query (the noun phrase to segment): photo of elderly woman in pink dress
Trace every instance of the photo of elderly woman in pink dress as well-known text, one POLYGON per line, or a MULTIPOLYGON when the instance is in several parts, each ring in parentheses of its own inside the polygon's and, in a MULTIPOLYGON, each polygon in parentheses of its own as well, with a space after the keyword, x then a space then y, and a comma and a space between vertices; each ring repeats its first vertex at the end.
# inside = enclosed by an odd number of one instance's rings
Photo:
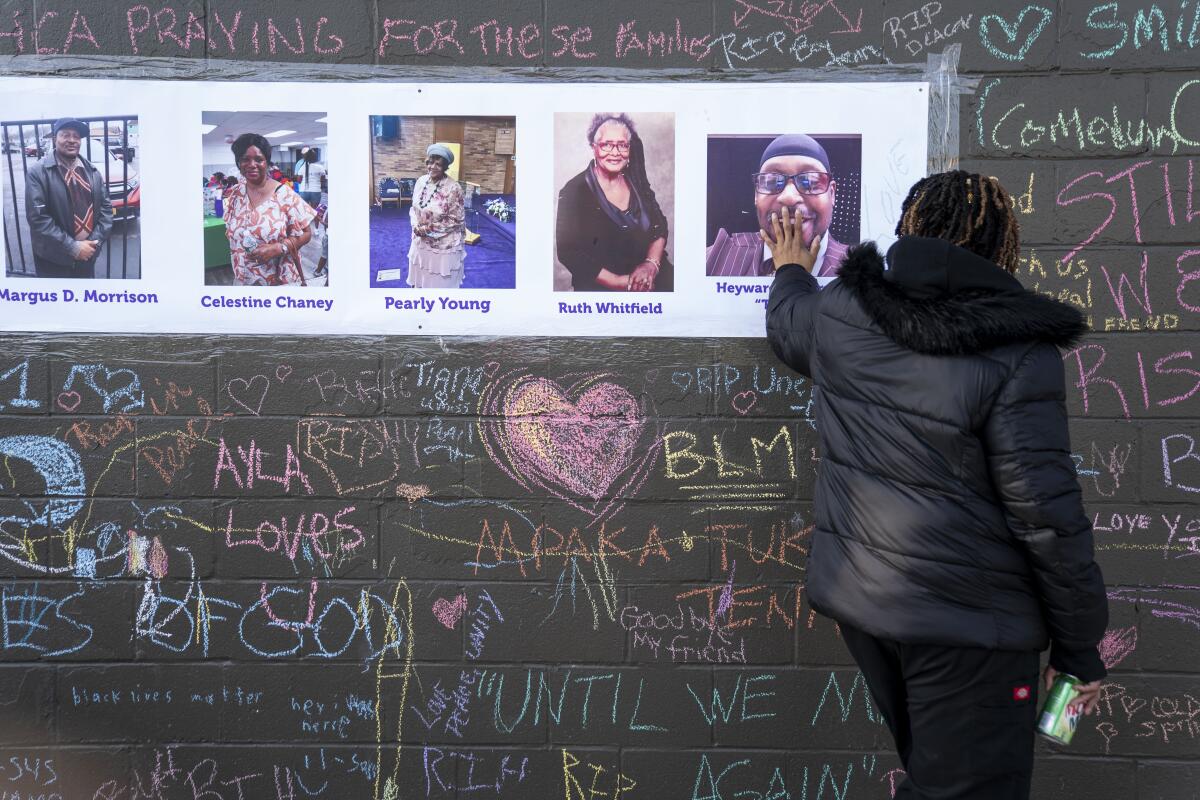
POLYGON ((408 284, 415 288, 447 289, 461 287, 464 276, 465 203, 463 190, 459 182, 448 177, 446 172, 455 157, 449 148, 441 144, 432 144, 426 150, 426 174, 419 177, 415 183, 409 215, 413 233, 409 253, 408 284))
POLYGON ((516 117, 493 116, 421 116, 377 115, 370 116, 369 286, 389 290, 431 291, 513 289, 516 284, 516 117))

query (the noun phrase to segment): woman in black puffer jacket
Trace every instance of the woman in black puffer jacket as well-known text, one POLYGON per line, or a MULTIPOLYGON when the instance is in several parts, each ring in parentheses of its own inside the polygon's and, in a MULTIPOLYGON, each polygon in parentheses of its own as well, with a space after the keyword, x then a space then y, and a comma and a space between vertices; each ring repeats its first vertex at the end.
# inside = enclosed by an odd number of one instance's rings
POLYGON ((797 243, 787 219, 775 222, 775 262, 779 265, 766 312, 768 337, 778 358, 813 381, 822 454, 815 496, 816 524, 805 578, 812 607, 836 620, 893 734, 908 775, 896 798, 1026 798, 1029 792, 1036 713, 1038 652, 1051 646, 1045 684, 1060 670, 1086 684, 1076 703, 1093 710, 1105 670, 1097 651, 1108 619, 1105 592, 1072 460, 1064 401, 1063 365, 1059 351, 1085 332, 1085 321, 1076 309, 1025 290, 1011 274, 1017 266, 1018 230, 1010 198, 994 179, 958 171, 931 176, 916 184, 904 202, 897 241, 883 258, 872 243, 851 250, 838 278, 822 291, 804 266, 810 264, 820 242, 797 243))

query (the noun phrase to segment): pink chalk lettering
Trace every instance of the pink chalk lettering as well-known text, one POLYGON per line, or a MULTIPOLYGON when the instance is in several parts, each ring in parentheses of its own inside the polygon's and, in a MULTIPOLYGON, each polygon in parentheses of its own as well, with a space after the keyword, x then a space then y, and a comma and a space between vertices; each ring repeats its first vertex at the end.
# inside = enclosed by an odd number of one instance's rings
POLYGON ((190 51, 190 46, 193 41, 207 41, 206 34, 200 18, 197 18, 193 12, 189 11, 187 21, 185 25, 185 30, 184 47, 185 51, 190 51))
POLYGON ((1186 205, 1185 222, 1190 223, 1194 217, 1200 216, 1200 210, 1193 211, 1194 172, 1194 162, 1189 158, 1188 165, 1188 180, 1186 194, 1186 205))
POLYGON ((1140 271, 1140 278, 1141 296, 1134 290, 1128 276, 1122 271, 1118 278, 1118 285, 1114 289, 1108 268, 1102 264, 1101 267, 1111 296, 1121 317, 1127 320, 1124 289, 1128 288, 1134 302, 1138 304, 1144 311, 1147 316, 1153 314, 1151 306, 1147 277, 1148 265, 1148 253, 1143 249, 1140 271))
MULTIPOLYGON (((234 16, 232 29, 226 26, 222 20, 219 12, 214 9, 212 12, 215 24, 219 27, 224 34, 227 42, 230 54, 236 53, 235 36, 240 24, 243 12, 239 9, 234 16)), ((215 45, 215 40, 210 40, 210 44, 215 45)))
POLYGON ((127 29, 131 44, 131 48, 134 55, 138 55, 140 52, 138 41, 138 34, 143 33, 149 29, 152 18, 151 12, 148 6, 142 5, 138 5, 129 8, 126 13, 127 25, 127 29), (134 18, 135 13, 140 13, 144 15, 144 22, 139 25, 135 25, 134 18))
POLYGON ((277 54, 277 40, 282 42, 293 54, 304 54, 305 50, 301 20, 297 16, 295 20, 296 36, 296 45, 292 45, 276 25, 273 18, 268 18, 267 25, 269 52, 273 55, 277 54))
POLYGON ((1190 249, 1183 252, 1177 259, 1177 270, 1181 277, 1177 289, 1176 297, 1180 306, 1194 313, 1200 313, 1200 300, 1195 304, 1187 302, 1184 298, 1184 294, 1187 287, 1193 281, 1200 280, 1200 268, 1186 273, 1183 265, 1184 261, 1200 256, 1200 249, 1190 249))
POLYGON ((1117 173, 1106 179, 1106 183, 1112 183, 1122 177, 1127 177, 1129 183, 1135 241, 1142 244, 1140 225, 1140 212, 1138 206, 1135 179, 1133 173, 1142 167, 1151 164, 1151 160, 1145 160, 1136 163, 1128 168, 1117 173))
POLYGON ((170 7, 163 7, 153 15, 158 43, 163 44, 168 39, 173 40, 179 47, 184 48, 184 40, 173 30, 178 22, 175 10, 170 7), (166 19, 167 24, 163 26, 166 19))
POLYGON ((636 25, 636 20, 631 20, 619 25, 616 40, 616 56, 618 59, 622 58, 631 50, 638 50, 645 51, 646 47, 642 42, 635 29, 636 25))
POLYGON ((488 48, 488 37, 489 29, 494 29, 496 40, 496 50, 499 51, 500 47, 499 24, 498 19, 493 19, 479 24, 469 29, 469 33, 478 34, 481 50, 484 55, 490 55, 488 48))
MULTIPOLYGON (((260 602, 271 622, 283 628, 298 631, 312 627, 315 614, 315 597, 318 590, 318 581, 314 577, 310 582, 307 604, 307 613, 304 622, 294 622, 285 620, 276 615, 270 605, 266 582, 262 582, 260 588, 260 602)), ((285 587, 283 590, 288 593, 299 593, 285 587)))
MULTIPOLYGON (((1077 193, 1073 191, 1078 184, 1094 177, 1103 178, 1106 184, 1116 183, 1123 178, 1127 181, 1129 189, 1130 212, 1134 240, 1139 243, 1144 242, 1141 228, 1142 214, 1137 191, 1136 178, 1137 171, 1154 163, 1150 160, 1141 160, 1107 177, 1099 170, 1087 172, 1074 178, 1060 190, 1056 198, 1056 204, 1063 207, 1090 200, 1103 199, 1110 205, 1108 216, 1090 235, 1063 258, 1064 264, 1095 240, 1113 221, 1119 205, 1117 195, 1106 192, 1077 193)), ((1192 217, 1200 216, 1200 211, 1193 210, 1194 178, 1194 162, 1189 158, 1188 167, 1188 183, 1186 189, 1186 210, 1181 221, 1177 213, 1171 185, 1169 162, 1161 163, 1165 196, 1166 219, 1171 226, 1191 221, 1192 217)))
MULTIPOLYGON (((61 49, 62 54, 68 54, 73 43, 77 40, 82 40, 90 43, 98 51, 100 47, 90 27, 86 17, 81 11, 77 10, 73 12, 70 25, 61 49)), ((42 14, 34 28, 33 35, 36 54, 56 54, 60 52, 59 48, 42 47, 40 43, 42 39, 42 28, 49 21, 59 16, 56 11, 47 11, 42 14)))
POLYGON ((56 48, 44 48, 40 46, 42 28, 46 21, 54 18, 58 16, 57 12, 53 11, 46 11, 38 20, 34 28, 33 37, 35 45, 35 52, 40 55, 56 54, 60 51, 56 48))
POLYGON ((1064 207, 1088 200, 1103 198, 1110 204, 1110 210, 1108 216, 1102 224, 1098 227, 1082 242, 1064 256, 1061 262, 1065 264, 1094 240, 1112 221, 1117 211, 1117 203, 1113 195, 1105 192, 1095 192, 1070 198, 1064 200, 1064 195, 1082 181, 1092 177, 1104 178, 1103 172, 1095 170, 1083 174, 1073 179, 1059 191, 1056 197, 1057 206, 1064 207))
POLYGON ((20 12, 18 11, 13 13, 13 27, 11 31, 0 32, 0 39, 12 38, 15 42, 15 50, 16 54, 23 54, 25 49, 24 38, 24 29, 20 19, 20 12))
POLYGON ((392 40, 399 41, 411 40, 412 36, 409 34, 399 34, 393 32, 393 28, 404 26, 411 26, 416 24, 415 20, 399 19, 393 19, 389 18, 384 20, 384 34, 379 44, 377 52, 381 58, 386 54, 387 43, 392 40))
POLYGON ((227 547, 253 546, 269 553, 282 552, 292 563, 296 560, 301 542, 308 540, 315 554, 326 561, 342 553, 350 552, 360 547, 366 541, 362 531, 355 526, 342 521, 343 517, 354 512, 357 506, 347 506, 333 516, 332 532, 339 537, 336 552, 330 552, 327 548, 325 535, 331 532, 329 517, 317 511, 310 515, 303 513, 299 515, 293 527, 286 516, 280 516, 278 527, 273 522, 264 520, 258 524, 252 538, 235 538, 234 509, 229 508, 225 538, 227 547), (353 540, 339 538, 354 534, 353 540))
POLYGON ((218 455, 214 476, 214 481, 213 486, 214 490, 219 488, 221 475, 223 470, 231 473, 237 486, 240 489, 244 488, 244 484, 233 459, 232 455, 227 446, 223 437, 220 437, 218 455))
POLYGON ((1123 414, 1126 419, 1130 418, 1129 408, 1124 392, 1120 386, 1114 379, 1106 377, 1095 377, 1108 355, 1103 345, 1095 344, 1084 344, 1068 352, 1063 358, 1074 358, 1078 369, 1079 378, 1074 385, 1080 390, 1084 413, 1089 413, 1090 397, 1089 387, 1096 384, 1107 386, 1115 392, 1123 410, 1123 414), (1084 351, 1099 351, 1099 357, 1086 368, 1084 362, 1084 351))
POLYGON ((418 25, 414 19, 389 19, 384 20, 384 33, 377 50, 379 56, 386 56, 389 41, 408 41, 415 52, 422 55, 441 51, 450 45, 460 53, 465 52, 456 38, 458 22, 453 19, 443 19, 432 25, 418 25), (415 26, 415 30, 398 33, 396 29, 410 28, 415 26))
POLYGON ((859 9, 856 19, 852 21, 847 13, 842 11, 834 0, 824 0, 824 2, 806 2, 799 4, 799 9, 793 9, 793 3, 784 3, 777 0, 764 0, 758 4, 749 0, 734 0, 740 8, 734 11, 733 18, 735 27, 742 28, 750 15, 757 14, 781 21, 794 35, 810 30, 823 10, 830 9, 838 16, 845 27, 831 31, 830 34, 845 33, 860 33, 862 29, 862 19, 863 9, 859 9))
POLYGON ((541 34, 540 27, 535 23, 528 23, 520 29, 518 41, 518 52, 522 58, 529 60, 535 59, 540 57, 542 53, 542 48, 540 44, 541 34), (537 43, 536 48, 530 50, 529 45, 537 43))
POLYGON ((492 54, 514 56, 513 46, 515 41, 517 55, 526 60, 536 59, 542 52, 540 44, 535 49, 530 49, 530 45, 537 43, 541 37, 540 27, 535 23, 528 23, 521 28, 514 39, 514 28, 510 25, 501 26, 496 18, 470 28, 469 32, 478 35, 481 49, 484 55, 492 54), (489 51, 488 45, 489 35, 493 42, 493 50, 489 51))
POLYGON ((573 31, 570 25, 556 25, 551 30, 551 35, 558 39, 562 46, 550 54, 555 58, 562 57, 569 52, 572 57, 581 60, 587 60, 597 57, 597 52, 578 49, 592 40, 592 29, 588 26, 576 26, 573 31))
MULTIPOLYGON (((638 51, 649 57, 664 57, 677 53, 687 55, 697 60, 707 55, 711 48, 711 34, 700 37, 689 37, 684 33, 682 19, 675 17, 674 32, 646 30, 644 38, 640 37, 636 29, 636 19, 619 25, 615 42, 617 59, 623 58, 632 51, 638 51)), ((778 30, 772 34, 782 40, 784 33, 778 30)))
POLYGON ((315 34, 313 40, 313 51, 319 54, 326 55, 336 54, 344 48, 344 40, 340 37, 334 34, 328 34, 328 39, 334 45, 331 47, 326 47, 321 44, 322 29, 329 21, 327 17, 320 17, 318 20, 315 34))
POLYGON ((1136 357, 1137 363, 1143 402, 1143 408, 1149 409, 1150 407, 1148 384, 1146 377, 1143 355, 1141 351, 1136 351, 1136 357))
POLYGON ((239 469, 223 437, 219 441, 218 457, 214 473, 213 489, 218 490, 222 472, 231 472, 238 487, 247 490, 253 489, 256 481, 268 481, 280 484, 286 492, 292 492, 292 484, 295 479, 309 496, 314 493, 310 483, 296 454, 290 444, 285 445, 284 471, 280 476, 262 472, 262 462, 264 453, 257 445, 255 440, 251 438, 249 450, 238 445, 236 450, 245 467, 244 477, 239 473, 239 469))
POLYGON ((1176 396, 1157 401, 1159 406, 1167 406, 1176 404, 1190 398, 1200 390, 1200 371, 1181 367, 1169 368, 1165 366, 1168 362, 1180 359, 1193 360, 1193 355, 1190 350, 1172 353, 1157 360, 1154 366, 1155 373, 1162 375, 1188 375, 1197 380, 1187 392, 1176 396))
POLYGON ((1173 227, 1176 223, 1169 173, 1169 162, 1164 162, 1162 166, 1164 185, 1164 189, 1169 221, 1173 227))
POLYGON ((461 55, 465 52, 463 48, 456 38, 458 25, 458 21, 454 19, 443 19, 434 24, 434 29, 439 52, 448 45, 452 45, 461 55), (448 25, 449 31, 444 30, 448 25))

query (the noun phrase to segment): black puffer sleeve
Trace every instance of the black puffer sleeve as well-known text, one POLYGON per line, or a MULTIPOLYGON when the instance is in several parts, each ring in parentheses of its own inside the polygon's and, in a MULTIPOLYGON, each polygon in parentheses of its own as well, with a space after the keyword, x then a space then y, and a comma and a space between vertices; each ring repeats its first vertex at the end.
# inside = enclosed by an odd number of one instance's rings
POLYGON ((1084 511, 1069 441, 1062 360, 1056 347, 1038 343, 1027 352, 1000 391, 985 424, 984 439, 993 484, 1005 510, 1009 529, 1023 547, 1036 580, 1039 598, 1051 638, 1050 664, 1060 671, 1070 673, 1084 682, 1098 680, 1107 673, 1097 651, 1108 621, 1107 600, 1101 571, 1093 558, 1093 529, 1084 511))
POLYGON ((769 293, 766 320, 767 336, 772 349, 778 358, 794 370, 808 377, 812 377, 810 363, 816 312, 819 296, 819 286, 817 280, 799 264, 781 266, 777 271, 769 293))

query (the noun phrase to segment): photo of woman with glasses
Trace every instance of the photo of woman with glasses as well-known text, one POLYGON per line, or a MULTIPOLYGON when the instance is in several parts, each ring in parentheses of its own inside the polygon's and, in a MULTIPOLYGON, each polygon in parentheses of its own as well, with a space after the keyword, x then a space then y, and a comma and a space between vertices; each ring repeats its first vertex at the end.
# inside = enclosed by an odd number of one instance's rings
MULTIPOLYGON (((559 173, 566 157, 575 158, 575 142, 586 143, 590 159, 584 169, 565 183, 559 192, 556 219, 556 253, 560 267, 555 282, 555 290, 647 292, 673 292, 673 266, 669 257, 670 224, 649 177, 651 168, 673 181, 673 114, 638 114, 656 131, 653 141, 643 141, 630 114, 612 112, 592 115, 584 130, 575 129, 576 138, 558 142, 559 173), (647 153, 652 149, 663 161, 653 162, 647 153)), ((570 133, 574 114, 558 114, 556 134, 570 133)))
POLYGON ((861 159, 861 139, 858 135, 813 137, 805 134, 789 134, 772 137, 714 136, 709 138, 709 178, 707 275, 717 277, 760 277, 773 275, 775 266, 758 230, 772 230, 771 216, 781 216, 783 209, 800 222, 804 240, 810 246, 818 238, 821 244, 812 274, 822 279, 835 277, 848 250, 844 241, 858 242, 860 221, 859 174, 861 159))

